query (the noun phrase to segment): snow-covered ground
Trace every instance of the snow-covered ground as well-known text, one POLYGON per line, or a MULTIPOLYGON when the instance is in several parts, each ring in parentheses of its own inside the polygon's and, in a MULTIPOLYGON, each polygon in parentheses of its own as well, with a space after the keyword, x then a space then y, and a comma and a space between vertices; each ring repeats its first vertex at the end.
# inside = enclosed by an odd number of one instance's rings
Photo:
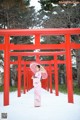
POLYGON ((80 96, 76 95, 74 95, 74 104, 68 103, 67 102, 67 95, 65 94, 60 93, 60 95, 59 96, 55 96, 54 90, 52 94, 51 94, 48 92, 42 89, 42 103, 41 107, 35 108, 34 105, 34 91, 33 89, 28 92, 29 93, 24 94, 22 93, 21 97, 18 98, 17 96, 17 92, 14 92, 10 93, 10 105, 5 107, 3 105, 3 95, 4 94, 0 93, 0 114, 3 113, 7 113, 7 116, 8 114, 7 120, 80 120, 80 96))

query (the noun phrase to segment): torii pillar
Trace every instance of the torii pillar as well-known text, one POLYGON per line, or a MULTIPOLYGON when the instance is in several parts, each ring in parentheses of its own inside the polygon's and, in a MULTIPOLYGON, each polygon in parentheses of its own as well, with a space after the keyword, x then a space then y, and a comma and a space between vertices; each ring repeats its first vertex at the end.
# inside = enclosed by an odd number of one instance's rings
POLYGON ((5 44, 4 55, 4 106, 10 105, 9 104, 9 87, 10 79, 9 81, 10 77, 9 79, 10 75, 9 72, 10 74, 10 65, 9 60, 10 62, 9 49, 9 35, 5 35, 4 40, 5 44))
POLYGON ((26 63, 24 63, 24 95, 26 92, 26 63))
POLYGON ((57 97, 59 94, 59 93, 58 90, 59 92, 58 85, 58 68, 57 59, 57 55, 54 55, 54 72, 55 84, 55 93, 57 97))
POLYGON ((18 97, 22 96, 21 95, 21 56, 18 56, 18 97))
POLYGON ((66 66, 67 80, 67 85, 68 97, 68 101, 69 103, 73 103, 73 87, 72 74, 72 69, 71 56, 71 39, 69 34, 67 34, 65 35, 66 45, 66 66))

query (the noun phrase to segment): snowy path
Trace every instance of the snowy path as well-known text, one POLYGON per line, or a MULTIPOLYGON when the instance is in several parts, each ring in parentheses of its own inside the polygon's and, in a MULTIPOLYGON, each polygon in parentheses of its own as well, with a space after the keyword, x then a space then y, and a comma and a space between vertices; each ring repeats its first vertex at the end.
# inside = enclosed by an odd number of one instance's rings
POLYGON ((51 94, 48 92, 42 89, 42 106, 38 108, 35 108, 34 105, 34 94, 33 89, 29 91, 26 95, 22 94, 21 97, 18 98, 17 96, 17 92, 14 92, 10 93, 10 106, 8 106, 4 107, 2 104, 3 99, 2 101, 3 96, 2 98, 2 93, 0 93, 0 114, 5 112, 6 113, 8 114, 8 118, 4 120, 80 120, 80 96, 74 95, 74 102, 75 100, 74 104, 71 104, 67 103, 67 95, 60 93, 59 97, 55 96, 54 91, 53 94, 51 94))

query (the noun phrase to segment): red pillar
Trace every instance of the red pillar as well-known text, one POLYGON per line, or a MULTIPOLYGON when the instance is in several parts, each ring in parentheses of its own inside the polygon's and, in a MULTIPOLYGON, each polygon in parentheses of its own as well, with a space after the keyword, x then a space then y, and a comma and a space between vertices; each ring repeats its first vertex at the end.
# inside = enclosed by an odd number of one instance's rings
POLYGON ((27 92, 27 67, 26 69, 25 80, 25 84, 26 90, 27 92))
POLYGON ((26 64, 24 64, 24 95, 26 92, 26 64))
POLYGON ((29 74, 28 67, 27 69, 27 75, 26 73, 27 77, 27 93, 29 90, 29 81, 28 83, 29 79, 28 72, 29 74))
POLYGON ((58 87, 58 70, 57 59, 57 55, 54 55, 54 73, 55 85, 55 93, 57 97, 59 94, 59 93, 58 90, 59 92, 58 87))
MULTIPOLYGON (((33 80, 31 79, 31 90, 33 87, 33 80)), ((31 78, 32 78, 33 75, 31 71, 31 78)))
POLYGON ((7 35, 3 38, 5 39, 5 43, 4 56, 4 106, 10 105, 9 104, 9 86, 10 80, 9 82, 10 77, 9 79, 10 75, 9 73, 11 72, 9 71, 10 69, 9 63, 10 59, 9 56, 10 58, 9 53, 9 36, 7 35))
POLYGON ((29 71, 29 80, 30 84, 28 85, 30 85, 30 89, 32 89, 32 81, 31 77, 32 77, 31 71, 29 71))
POLYGON ((67 80, 67 85, 68 97, 68 101, 69 103, 73 103, 73 87, 72 74, 72 69, 71 56, 71 45, 70 47, 71 43, 70 35, 66 34, 65 36, 66 44, 66 66, 67 80))
POLYGON ((35 44, 37 45, 36 48, 39 44, 40 46, 40 34, 36 34, 35 37, 35 44))
POLYGON ((18 97, 22 96, 21 95, 21 56, 18 56, 18 97))
POLYGON ((46 79, 45 82, 45 88, 48 92, 48 79, 46 79))
POLYGON ((36 55, 36 62, 39 63, 39 55, 36 55))
POLYGON ((30 90, 30 72, 28 68, 28 90, 30 90))
POLYGON ((48 92, 49 90, 49 66, 47 71, 48 73, 47 84, 48 89, 47 87, 48 92))
POLYGON ((50 93, 52 93, 52 70, 51 63, 49 66, 50 70, 49 68, 50 80, 50 93))
POLYGON ((31 88, 31 72, 29 70, 29 91, 31 88))

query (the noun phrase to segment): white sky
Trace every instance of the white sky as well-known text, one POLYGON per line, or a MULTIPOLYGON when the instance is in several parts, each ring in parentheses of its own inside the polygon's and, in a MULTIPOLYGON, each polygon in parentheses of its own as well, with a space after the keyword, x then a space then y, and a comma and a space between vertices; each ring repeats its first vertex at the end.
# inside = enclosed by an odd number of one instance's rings
POLYGON ((31 6, 35 6, 35 10, 37 11, 40 10, 41 7, 39 2, 37 1, 39 0, 31 0, 30 5, 31 6))

